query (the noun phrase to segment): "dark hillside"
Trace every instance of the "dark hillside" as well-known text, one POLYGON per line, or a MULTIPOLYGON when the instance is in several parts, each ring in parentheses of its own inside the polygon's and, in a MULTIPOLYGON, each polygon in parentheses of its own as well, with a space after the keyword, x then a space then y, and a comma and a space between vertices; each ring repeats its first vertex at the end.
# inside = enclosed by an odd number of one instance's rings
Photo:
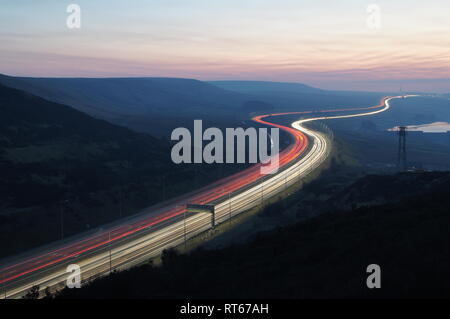
POLYGON ((221 89, 208 83, 192 79, 170 78, 39 78, 13 77, 0 75, 1 84, 28 92, 51 101, 67 105, 95 117, 100 118, 119 125, 125 126, 137 131, 145 132, 155 135, 167 135, 174 128, 180 126, 187 127, 194 119, 213 120, 220 123, 222 119, 233 120, 244 102, 252 98, 242 94, 221 89))
POLYGON ((68 106, 48 101, 25 92, 0 85, 0 257, 26 250, 37 245, 62 238, 60 223, 63 214, 65 237, 137 212, 143 208, 197 188, 240 169, 239 165, 227 165, 219 169, 214 165, 175 165, 170 158, 170 144, 166 142, 89 116, 68 106))

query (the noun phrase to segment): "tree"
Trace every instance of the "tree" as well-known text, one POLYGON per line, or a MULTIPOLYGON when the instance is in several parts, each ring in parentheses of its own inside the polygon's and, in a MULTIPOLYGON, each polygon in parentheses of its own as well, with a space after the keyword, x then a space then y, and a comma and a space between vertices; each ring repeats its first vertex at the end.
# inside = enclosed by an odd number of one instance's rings
POLYGON ((47 286, 44 291, 45 297, 44 295, 44 299, 53 299, 53 296, 50 290, 50 287, 47 286))
POLYGON ((36 285, 31 288, 30 289, 23 298, 24 299, 38 299, 40 294, 40 286, 38 285, 36 285))
POLYGON ((163 250, 161 257, 162 262, 164 266, 168 267, 172 266, 179 255, 177 251, 175 249, 171 248, 169 249, 167 249, 163 250))

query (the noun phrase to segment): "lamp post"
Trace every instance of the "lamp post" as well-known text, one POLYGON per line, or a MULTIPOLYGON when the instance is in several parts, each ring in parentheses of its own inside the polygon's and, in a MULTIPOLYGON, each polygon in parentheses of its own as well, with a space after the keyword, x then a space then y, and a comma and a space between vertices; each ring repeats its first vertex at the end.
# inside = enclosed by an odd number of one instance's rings
POLYGON ((109 264, 110 268, 109 273, 111 276, 112 270, 112 262, 111 245, 111 231, 108 231, 108 239, 109 255, 109 264))
POLYGON ((186 213, 187 207, 185 210, 184 208, 183 214, 184 230, 184 235, 185 249, 187 249, 187 241, 186 226, 186 213))
POLYGON ((228 195, 229 199, 229 221, 231 227, 231 220, 232 216, 231 209, 231 191, 228 193, 229 197, 228 195))
POLYGON ((5 279, 5 272, 3 272, 2 275, 3 280, 4 294, 4 298, 6 301, 7 297, 7 287, 5 279))
POLYGON ((263 206, 264 194, 264 187, 262 183, 261 185, 261 207, 263 206))

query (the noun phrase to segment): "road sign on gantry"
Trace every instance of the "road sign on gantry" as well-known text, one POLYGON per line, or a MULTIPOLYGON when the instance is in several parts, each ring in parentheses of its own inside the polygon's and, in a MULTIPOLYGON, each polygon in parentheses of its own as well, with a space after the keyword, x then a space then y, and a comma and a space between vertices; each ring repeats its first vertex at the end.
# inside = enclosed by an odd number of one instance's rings
POLYGON ((189 204, 188 202, 187 207, 186 207, 188 212, 197 213, 208 213, 212 215, 212 217, 211 221, 212 227, 215 227, 215 206, 213 205, 190 204, 189 204))

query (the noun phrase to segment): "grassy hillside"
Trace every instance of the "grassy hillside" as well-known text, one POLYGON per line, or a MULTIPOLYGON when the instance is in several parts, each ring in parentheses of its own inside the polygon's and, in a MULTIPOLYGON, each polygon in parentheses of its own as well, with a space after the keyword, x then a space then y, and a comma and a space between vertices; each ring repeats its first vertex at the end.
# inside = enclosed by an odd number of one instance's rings
POLYGON ((61 238, 60 227, 61 211, 64 215, 65 236, 76 233, 136 212, 145 207, 197 188, 240 169, 239 165, 222 165, 219 170, 216 165, 174 165, 170 157, 170 145, 165 141, 96 119, 65 105, 53 103, 25 92, 0 85, 0 257, 15 253, 37 245, 61 238))
POLYGON ((63 291, 58 298, 214 298, 333 298, 430 297, 450 297, 450 276, 448 270, 450 266, 450 235, 449 192, 447 188, 441 188, 441 182, 448 183, 449 174, 430 173, 410 175, 404 174, 393 176, 371 176, 355 183, 351 188, 365 197, 377 197, 380 189, 393 183, 398 187, 408 188, 412 181, 429 187, 422 187, 421 193, 381 205, 366 206, 348 211, 335 210, 304 222, 263 234, 251 242, 218 250, 198 250, 188 255, 178 255, 172 251, 165 252, 162 267, 147 265, 98 280, 83 288, 63 291), (366 266, 376 263, 381 266, 381 289, 369 290, 366 285, 366 266))
POLYGON ((2 195, 11 199, 10 205, 17 207, 40 204, 61 190, 60 186, 68 183, 67 179, 72 178, 70 185, 80 190, 97 189, 97 183, 110 184, 121 164, 136 167, 151 159, 153 165, 147 167, 149 174, 154 174, 171 164, 167 161, 168 145, 154 138, 134 133, 127 129, 115 126, 104 121, 94 119, 69 107, 53 103, 20 91, 0 86, 0 106, 2 115, 0 119, 0 147, 2 154, 1 176, 2 188, 2 195), (40 185, 34 191, 26 188, 40 185), (72 171, 73 166, 77 166, 78 172, 72 171), (55 189, 49 193, 46 186, 55 189), (73 176, 67 175, 70 170, 73 176))

